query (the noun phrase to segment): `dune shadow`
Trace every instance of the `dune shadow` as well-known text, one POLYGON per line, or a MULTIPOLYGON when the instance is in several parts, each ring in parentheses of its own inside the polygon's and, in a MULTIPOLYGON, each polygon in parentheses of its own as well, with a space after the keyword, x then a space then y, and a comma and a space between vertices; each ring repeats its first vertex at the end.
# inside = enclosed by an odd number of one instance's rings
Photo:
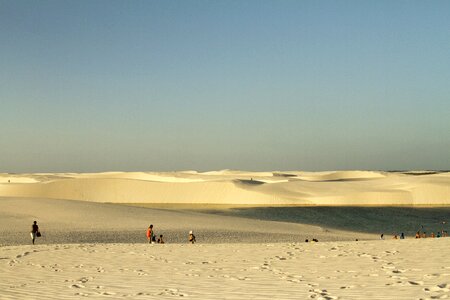
POLYGON ((448 221, 450 221, 450 207, 431 208, 423 207, 255 207, 249 208, 234 208, 222 211, 209 211, 212 213, 264 220, 288 222, 313 225, 330 228, 353 231, 372 233, 398 234, 402 232, 409 235, 413 235, 418 230, 436 233, 442 229, 450 231, 450 227, 448 221), (446 224, 441 223, 446 220, 446 224))

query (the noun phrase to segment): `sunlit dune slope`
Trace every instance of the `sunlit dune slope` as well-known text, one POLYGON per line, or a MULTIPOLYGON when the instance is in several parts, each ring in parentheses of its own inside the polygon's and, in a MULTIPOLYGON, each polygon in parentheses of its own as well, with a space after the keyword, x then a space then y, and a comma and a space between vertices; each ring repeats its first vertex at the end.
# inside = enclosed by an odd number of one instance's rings
POLYGON ((153 172, 118 172, 77 174, 73 173, 45 174, 0 174, 0 197, 31 197, 78 200, 101 202, 134 203, 191 203, 232 204, 285 205, 450 205, 450 172, 383 172, 361 171, 303 172, 298 171, 276 172, 251 172, 224 170, 201 173, 192 171, 159 173, 153 172))

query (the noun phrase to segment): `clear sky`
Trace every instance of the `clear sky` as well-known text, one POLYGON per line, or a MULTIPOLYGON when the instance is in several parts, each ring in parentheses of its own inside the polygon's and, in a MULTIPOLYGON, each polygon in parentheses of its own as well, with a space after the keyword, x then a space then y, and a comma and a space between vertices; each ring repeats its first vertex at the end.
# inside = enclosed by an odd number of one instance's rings
POLYGON ((397 169, 450 169, 450 1, 261 1, 230 0, 226 1, 41 1, 0 0, 0 172, 57 172, 203 170, 232 169, 261 170, 324 170, 347 169, 390 170, 397 169))

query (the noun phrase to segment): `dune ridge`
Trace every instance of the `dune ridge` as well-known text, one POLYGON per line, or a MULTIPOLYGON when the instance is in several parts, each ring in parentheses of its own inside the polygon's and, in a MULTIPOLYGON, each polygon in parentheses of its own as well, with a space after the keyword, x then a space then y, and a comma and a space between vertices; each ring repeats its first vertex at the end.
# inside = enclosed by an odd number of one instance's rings
POLYGON ((279 172, 251 172, 224 170, 202 173, 190 171, 182 172, 130 172, 35 174, 0 174, 0 197, 31 197, 119 203, 198 203, 221 204, 294 205, 446 205, 450 205, 450 172, 431 172, 413 173, 358 171, 304 172, 299 171, 279 172))
POLYGON ((0 197, 30 197, 118 203, 187 203, 271 205, 381 205, 450 205, 450 172, 395 172, 349 171, 311 172, 294 171, 258 172, 223 170, 202 173, 193 171, 179 172, 114 172, 96 173, 8 174, 0 174, 0 197))

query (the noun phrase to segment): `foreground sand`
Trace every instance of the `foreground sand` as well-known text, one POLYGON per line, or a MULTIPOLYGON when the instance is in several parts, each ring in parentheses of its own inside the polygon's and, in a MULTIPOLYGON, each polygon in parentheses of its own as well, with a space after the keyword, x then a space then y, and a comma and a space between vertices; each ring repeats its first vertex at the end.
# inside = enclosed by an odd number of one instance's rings
POLYGON ((159 245, 137 244, 73 244, 0 247, 0 294, 2 299, 77 299, 85 296, 94 299, 112 298, 151 299, 182 297, 196 299, 412 299, 442 299, 450 296, 450 238, 430 239, 421 239, 351 242, 256 244, 203 244, 190 245, 171 244, 159 245))
POLYGON ((354 171, 306 172, 295 171, 287 172, 247 172, 226 170, 222 171, 201 173, 193 171, 157 173, 153 172, 119 172, 80 174, 71 173, 57 174, 0 174, 0 197, 46 198, 119 203, 189 203, 275 205, 401 205, 450 205, 450 172, 388 172, 354 171))

